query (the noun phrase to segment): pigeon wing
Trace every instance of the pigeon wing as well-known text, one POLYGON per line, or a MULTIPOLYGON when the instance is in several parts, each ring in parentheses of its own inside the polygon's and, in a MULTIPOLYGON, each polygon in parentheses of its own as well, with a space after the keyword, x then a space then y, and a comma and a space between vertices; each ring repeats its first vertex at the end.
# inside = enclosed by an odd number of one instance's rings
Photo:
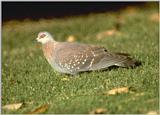
POLYGON ((63 43, 65 44, 61 44, 61 46, 56 51, 56 60, 60 67, 64 68, 72 73, 77 73, 83 71, 97 70, 106 68, 114 65, 118 66, 127 67, 134 65, 135 61, 128 57, 128 56, 120 54, 121 53, 113 53, 108 51, 104 48, 102 47, 98 47, 93 45, 89 45, 73 43, 63 43))

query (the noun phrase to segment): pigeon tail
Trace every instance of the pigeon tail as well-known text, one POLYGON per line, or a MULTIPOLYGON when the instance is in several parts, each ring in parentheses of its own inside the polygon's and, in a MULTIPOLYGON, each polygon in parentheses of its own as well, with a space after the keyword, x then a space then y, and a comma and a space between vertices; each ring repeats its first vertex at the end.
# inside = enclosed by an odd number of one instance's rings
POLYGON ((140 65, 142 63, 138 61, 129 57, 126 57, 128 58, 124 60, 116 63, 115 65, 117 66, 129 68, 129 67, 133 68, 140 65))

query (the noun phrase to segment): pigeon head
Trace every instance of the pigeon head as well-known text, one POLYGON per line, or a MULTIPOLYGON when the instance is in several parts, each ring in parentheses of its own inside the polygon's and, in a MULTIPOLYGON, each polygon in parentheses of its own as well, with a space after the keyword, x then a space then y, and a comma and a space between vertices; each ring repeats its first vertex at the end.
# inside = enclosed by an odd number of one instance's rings
POLYGON ((47 43, 48 42, 54 41, 54 40, 50 33, 46 32, 39 32, 37 39, 36 37, 37 42, 39 42, 43 44, 47 43))

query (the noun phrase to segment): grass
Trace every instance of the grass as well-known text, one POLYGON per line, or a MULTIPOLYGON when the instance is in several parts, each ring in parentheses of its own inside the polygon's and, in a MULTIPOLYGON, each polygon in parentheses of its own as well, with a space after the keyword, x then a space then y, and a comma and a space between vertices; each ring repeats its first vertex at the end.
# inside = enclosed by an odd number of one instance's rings
POLYGON ((159 101, 159 72, 158 65, 159 41, 158 37, 159 33, 158 21, 154 18, 154 14, 158 14, 158 5, 153 6, 142 8, 129 8, 116 13, 112 12, 108 13, 91 14, 86 16, 70 17, 63 19, 52 19, 48 20, 42 19, 38 21, 27 20, 23 21, 11 21, 4 24, 2 28, 2 106, 8 104, 21 102, 26 103, 19 109, 14 111, 2 109, 2 113, 27 113, 32 111, 44 104, 49 104, 48 109, 43 113, 89 113, 98 108, 105 108, 107 113, 113 114, 124 113, 139 113, 144 114, 153 111, 158 113, 159 107, 158 99, 159 101), (58 41, 66 41, 66 38, 70 35, 74 35, 77 42, 92 44, 103 46, 112 51, 129 53, 134 58, 141 61, 142 65, 133 69, 120 68, 97 72, 83 73, 79 75, 72 77, 57 73, 52 69, 43 56, 43 54, 39 46, 34 41, 39 31, 48 31, 55 36, 53 37, 58 41), (135 90, 133 92, 123 93, 110 96, 111 95, 104 95, 103 93, 118 87, 131 87, 135 90), (116 31, 113 35, 104 36, 100 39, 97 39, 96 35, 104 31, 111 30, 118 24, 120 24, 119 35, 116 31))

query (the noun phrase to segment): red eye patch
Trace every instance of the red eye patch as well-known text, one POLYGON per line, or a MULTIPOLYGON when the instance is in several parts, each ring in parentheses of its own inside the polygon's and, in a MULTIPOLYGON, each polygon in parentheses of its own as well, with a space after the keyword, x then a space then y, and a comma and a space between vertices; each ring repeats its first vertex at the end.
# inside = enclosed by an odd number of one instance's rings
POLYGON ((40 38, 40 39, 45 37, 46 35, 45 34, 41 34, 39 38, 40 38))

